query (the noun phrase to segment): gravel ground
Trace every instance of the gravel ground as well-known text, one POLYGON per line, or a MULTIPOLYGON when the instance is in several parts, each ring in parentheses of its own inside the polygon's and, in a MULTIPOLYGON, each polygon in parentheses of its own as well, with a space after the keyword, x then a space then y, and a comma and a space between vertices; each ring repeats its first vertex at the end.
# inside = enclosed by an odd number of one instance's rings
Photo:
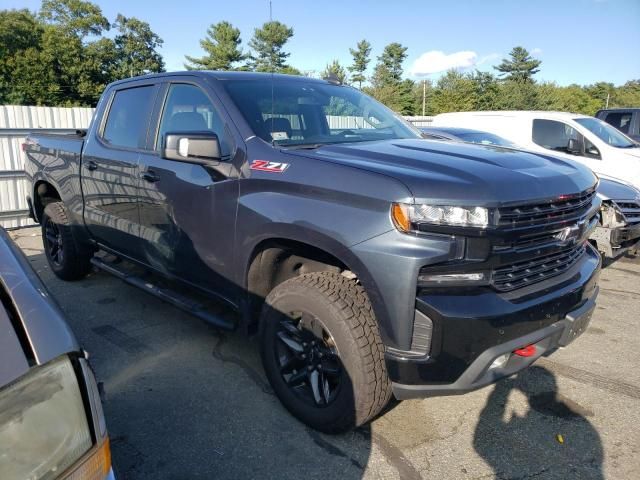
POLYGON ((202 322, 106 274, 97 272, 80 282, 66 283, 56 279, 47 267, 38 230, 34 228, 11 232, 66 314, 81 344, 89 353, 99 381, 105 384, 105 412, 112 442, 114 468, 119 479, 228 479, 247 478, 306 479, 318 478, 365 479, 470 479, 489 478, 512 479, 640 479, 640 335, 640 259, 621 259, 602 272, 597 311, 587 332, 570 346, 515 377, 465 396, 399 402, 369 426, 342 436, 327 436, 308 429, 289 415, 274 396, 261 369, 256 341, 237 334, 222 334, 202 322))

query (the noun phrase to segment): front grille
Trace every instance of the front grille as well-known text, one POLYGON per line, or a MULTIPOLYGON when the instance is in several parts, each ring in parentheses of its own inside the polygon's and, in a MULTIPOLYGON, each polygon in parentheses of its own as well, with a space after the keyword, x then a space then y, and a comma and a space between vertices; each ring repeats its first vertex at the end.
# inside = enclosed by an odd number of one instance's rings
POLYGON ((502 292, 506 292, 527 286, 550 278, 560 274, 568 270, 577 263, 586 250, 585 246, 582 244, 573 248, 545 256, 495 269, 492 276, 492 283, 495 289, 502 292))
POLYGON ((615 203, 620 209, 626 220, 629 224, 633 224, 640 223, 640 203, 633 201, 616 201, 615 203))
POLYGON ((569 197, 563 196, 559 198, 540 203, 527 205, 522 205, 511 207, 503 207, 499 209, 498 218, 498 226, 509 227, 532 226, 559 222, 572 219, 583 215, 591 208, 592 202, 595 195, 595 190, 591 190, 569 197))

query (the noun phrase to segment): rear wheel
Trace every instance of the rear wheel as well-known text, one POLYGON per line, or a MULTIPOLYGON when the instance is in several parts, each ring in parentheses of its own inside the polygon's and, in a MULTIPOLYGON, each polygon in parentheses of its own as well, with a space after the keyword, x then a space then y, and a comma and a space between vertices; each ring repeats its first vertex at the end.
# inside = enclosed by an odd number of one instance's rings
POLYGON ((285 407, 300 420, 315 429, 329 433, 342 432, 364 424, 378 414, 390 399, 391 389, 385 366, 383 348, 371 306, 362 287, 353 280, 332 272, 317 272, 298 276, 279 285, 267 296, 261 319, 261 352, 266 373, 275 392, 285 407))
POLYGON ((76 280, 84 277, 89 272, 92 253, 88 248, 81 248, 74 239, 68 218, 67 212, 62 202, 53 202, 46 205, 41 219, 43 245, 46 258, 52 271, 60 278, 64 280, 76 280))

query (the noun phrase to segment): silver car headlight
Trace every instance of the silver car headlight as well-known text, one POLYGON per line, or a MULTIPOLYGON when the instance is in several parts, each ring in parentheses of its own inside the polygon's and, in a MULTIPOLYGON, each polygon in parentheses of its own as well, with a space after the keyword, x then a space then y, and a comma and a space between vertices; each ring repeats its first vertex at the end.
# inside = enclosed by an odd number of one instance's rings
MULTIPOLYGON (((23 479, 36 480, 57 478, 92 450, 93 442, 83 399, 75 371, 69 357, 65 356, 35 368, 24 376, 0 390, 0 479, 23 479)), ((82 475, 82 478, 97 478, 82 475)))
POLYGON ((482 207, 470 207, 417 204, 415 205, 409 204, 393 203, 391 210, 391 216, 394 224, 398 230, 405 232, 416 231, 418 224, 443 225, 482 228, 486 228, 489 224, 489 209, 482 207))

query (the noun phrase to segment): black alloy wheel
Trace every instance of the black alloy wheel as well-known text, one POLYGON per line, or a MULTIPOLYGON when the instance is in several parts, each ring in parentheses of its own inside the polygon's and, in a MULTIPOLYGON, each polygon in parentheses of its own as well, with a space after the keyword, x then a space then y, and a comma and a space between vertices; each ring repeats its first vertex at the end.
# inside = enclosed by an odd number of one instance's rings
POLYGON ((45 247, 48 256, 51 262, 58 266, 62 266, 64 261, 64 245, 62 235, 58 226, 51 218, 47 217, 45 225, 45 247))
POLYGON ((276 345, 275 351, 280 369, 280 374, 290 390, 309 404, 315 407, 325 407, 331 404, 336 398, 340 390, 343 368, 333 338, 321 321, 311 314, 306 312, 291 312, 288 318, 281 320, 275 337, 276 345))

